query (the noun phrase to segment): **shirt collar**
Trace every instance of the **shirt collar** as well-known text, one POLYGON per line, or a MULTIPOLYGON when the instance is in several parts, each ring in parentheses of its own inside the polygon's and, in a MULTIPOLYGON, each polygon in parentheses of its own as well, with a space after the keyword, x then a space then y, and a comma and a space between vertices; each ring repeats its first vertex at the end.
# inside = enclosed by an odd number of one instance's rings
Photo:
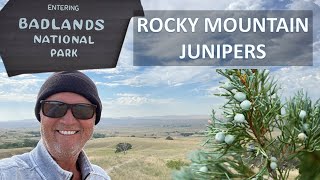
MULTIPOLYGON (((51 156, 47 150, 44 144, 42 138, 37 145, 31 152, 32 159, 34 164, 39 168, 42 173, 46 178, 47 179, 69 179, 72 177, 72 173, 61 168, 51 156)), ((79 165, 83 179, 88 176, 92 171, 93 173, 93 169, 89 160, 84 151, 82 150, 79 155, 77 163, 79 163, 79 165)))
POLYGON ((85 179, 88 175, 94 171, 92 166, 87 156, 83 150, 82 150, 79 155, 78 160, 77 164, 78 162, 79 164, 82 176, 82 179, 85 179))

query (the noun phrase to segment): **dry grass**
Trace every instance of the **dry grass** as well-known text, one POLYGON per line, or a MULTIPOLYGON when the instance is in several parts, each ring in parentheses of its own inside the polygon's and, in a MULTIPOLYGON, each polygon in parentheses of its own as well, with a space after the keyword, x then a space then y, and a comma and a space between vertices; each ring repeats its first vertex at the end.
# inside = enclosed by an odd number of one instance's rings
POLYGON ((203 138, 179 138, 172 141, 161 138, 158 139, 148 138, 120 137, 112 137, 114 138, 97 139, 89 142, 85 149, 92 162, 99 165, 105 169, 114 180, 125 180, 129 179, 136 180, 155 180, 170 179, 172 170, 165 166, 168 160, 176 160, 180 159, 186 161, 186 155, 190 152, 199 148, 199 144, 203 138), (121 142, 126 142, 133 145, 133 149, 129 150, 127 154, 119 153, 114 153, 116 145, 121 142))
MULTIPOLYGON (((203 138, 197 137, 186 137, 174 138, 174 140, 165 140, 165 137, 157 138, 158 139, 150 138, 126 137, 112 137, 108 138, 94 139, 88 142, 85 148, 85 150, 89 157, 91 162, 100 166, 107 171, 113 180, 125 180, 129 179, 134 180, 166 180, 171 178, 172 169, 170 169, 165 165, 168 160, 179 160, 187 161, 186 156, 191 152, 199 148, 203 138), (122 142, 126 142, 132 144, 133 148, 126 153, 128 154, 119 153, 115 153, 116 145, 122 142)), ((0 149, 0 159, 7 157, 11 157, 12 155, 19 154, 30 151, 33 148, 17 148, 15 149, 0 149)))
POLYGON ((28 147, 26 147, 24 148, 7 149, 0 149, 0 159, 1 159, 13 156, 13 155, 22 154, 26 152, 28 152, 32 150, 34 148, 28 147))

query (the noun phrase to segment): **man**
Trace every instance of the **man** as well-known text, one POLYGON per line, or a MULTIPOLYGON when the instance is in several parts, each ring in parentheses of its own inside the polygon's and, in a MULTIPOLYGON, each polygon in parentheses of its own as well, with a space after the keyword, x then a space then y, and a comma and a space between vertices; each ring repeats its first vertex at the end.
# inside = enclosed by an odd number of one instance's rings
POLYGON ((84 74, 78 71, 62 72, 55 73, 47 79, 39 91, 35 107, 35 114, 38 120, 41 124, 41 139, 38 144, 31 152, 5 159, 0 161, 0 180, 19 179, 26 179, 65 180, 69 179, 76 180, 88 179, 105 180, 109 180, 110 178, 103 169, 90 163, 83 149, 87 141, 92 137, 94 126, 100 121, 102 106, 97 89, 93 81, 84 74))

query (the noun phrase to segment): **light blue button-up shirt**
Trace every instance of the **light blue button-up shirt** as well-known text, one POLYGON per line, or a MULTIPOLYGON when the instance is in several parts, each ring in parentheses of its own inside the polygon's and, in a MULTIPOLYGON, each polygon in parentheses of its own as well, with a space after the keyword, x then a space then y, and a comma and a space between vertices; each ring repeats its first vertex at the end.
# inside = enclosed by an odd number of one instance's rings
MULTIPOLYGON (((20 155, 13 156, 13 157, 0 160, 0 180, 67 180, 72 179, 72 173, 68 171, 62 169, 51 156, 43 144, 42 140, 40 140, 37 146, 30 152, 20 155)), ((102 168, 98 166, 91 164, 86 154, 82 151, 79 156, 78 161, 80 169, 81 169, 82 179, 87 180, 110 180, 110 178, 102 168)))

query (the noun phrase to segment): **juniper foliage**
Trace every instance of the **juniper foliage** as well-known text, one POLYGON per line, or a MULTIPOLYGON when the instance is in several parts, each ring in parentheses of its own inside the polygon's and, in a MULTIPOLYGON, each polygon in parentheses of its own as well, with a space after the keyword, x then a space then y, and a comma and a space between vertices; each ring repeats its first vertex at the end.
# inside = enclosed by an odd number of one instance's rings
POLYGON ((227 79, 221 85, 223 92, 215 95, 226 98, 226 104, 222 105, 222 110, 224 118, 218 119, 213 109, 212 114, 212 119, 207 128, 207 139, 204 145, 205 151, 194 152, 190 159, 192 164, 173 174, 174 179, 275 179, 288 179, 290 171, 294 169, 299 169, 299 175, 297 179, 320 179, 320 105, 319 101, 312 103, 311 99, 302 92, 298 92, 294 97, 282 103, 278 94, 279 87, 276 80, 270 77, 268 70, 243 69, 239 70, 217 70, 218 73, 227 79))

